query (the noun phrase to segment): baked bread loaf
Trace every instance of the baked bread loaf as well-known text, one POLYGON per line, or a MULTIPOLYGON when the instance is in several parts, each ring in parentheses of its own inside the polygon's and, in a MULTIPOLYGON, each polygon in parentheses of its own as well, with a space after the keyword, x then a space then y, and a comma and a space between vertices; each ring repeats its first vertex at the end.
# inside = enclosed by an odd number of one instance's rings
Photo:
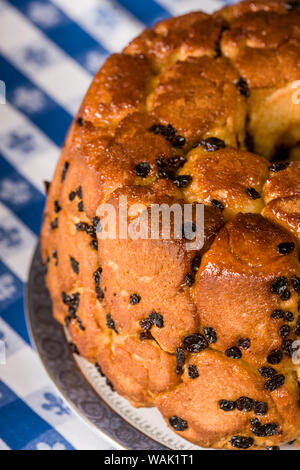
MULTIPOLYGON (((41 236, 43 259, 47 269, 47 284, 52 297, 54 318, 69 328, 73 350, 95 364, 117 391, 135 406, 157 406, 170 427, 182 437, 204 447, 249 449, 273 447, 295 439, 300 435, 299 380, 300 370, 294 357, 297 350, 294 340, 300 339, 299 294, 300 290, 299 240, 300 230, 300 106, 296 86, 300 76, 300 3, 296 1, 272 0, 247 0, 210 15, 198 12, 166 20, 145 31, 120 53, 109 57, 94 79, 67 136, 48 196, 41 236), (187 251, 185 239, 101 239, 96 234, 98 205, 110 203, 118 210, 119 196, 126 196, 130 203, 142 203, 149 209, 151 204, 201 203, 205 205, 205 245, 198 251, 187 251)), ((127 217, 134 220, 136 213, 127 217)))

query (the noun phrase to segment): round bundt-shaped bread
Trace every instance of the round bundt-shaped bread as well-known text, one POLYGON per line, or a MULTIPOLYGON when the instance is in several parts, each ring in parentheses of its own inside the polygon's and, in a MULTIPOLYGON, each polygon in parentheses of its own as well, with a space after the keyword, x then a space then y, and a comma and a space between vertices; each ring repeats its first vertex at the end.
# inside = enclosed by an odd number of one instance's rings
POLYGON ((43 260, 55 318, 68 328, 74 350, 90 361, 106 376, 116 390, 135 406, 156 406, 172 429, 185 439, 204 447, 253 449, 274 446, 299 438, 300 432, 299 381, 296 340, 300 337, 299 295, 300 291, 299 239, 300 231, 300 3, 296 1, 272 0, 247 0, 223 9, 213 15, 197 12, 166 20, 145 31, 121 52, 109 57, 94 79, 67 136, 48 195, 41 236, 43 260), (204 204, 204 242, 201 249, 187 249, 187 240, 172 233, 167 240, 160 235, 156 238, 122 237, 117 230, 115 240, 98 236, 97 229, 101 223, 98 208, 105 203, 113 206, 118 216, 125 197, 136 209, 127 214, 127 222, 134 221, 140 213, 135 204, 141 204, 147 214, 153 204, 204 204))

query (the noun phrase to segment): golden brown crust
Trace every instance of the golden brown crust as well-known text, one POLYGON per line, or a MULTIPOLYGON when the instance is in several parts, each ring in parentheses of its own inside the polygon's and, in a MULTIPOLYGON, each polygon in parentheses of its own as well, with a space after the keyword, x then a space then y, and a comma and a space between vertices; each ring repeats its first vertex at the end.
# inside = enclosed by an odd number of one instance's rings
MULTIPOLYGON (((300 335, 298 312, 300 273, 296 241, 300 234, 300 212, 299 177, 300 107, 294 103, 294 81, 299 78, 300 11, 291 2, 276 0, 248 0, 211 15, 197 12, 164 21, 144 32, 121 53, 111 56, 97 74, 70 129, 48 194, 41 236, 43 261, 47 267, 47 284, 51 294, 55 319, 68 326, 69 334, 79 353, 99 367, 119 392, 135 406, 158 406, 166 420, 180 435, 200 445, 232 449, 235 445, 234 436, 243 436, 252 448, 276 445, 299 436, 298 382, 300 371, 291 359, 294 351, 291 343, 300 335), (140 204, 129 214, 127 222, 136 222, 140 214, 149 214, 151 204, 179 204, 200 202, 205 204, 204 246, 197 251, 187 251, 186 240, 174 238, 174 220, 171 216, 171 238, 163 239, 160 224, 157 239, 105 239, 95 233, 99 220, 99 205, 109 202, 118 210, 119 199, 126 196, 129 205, 140 204), (259 372, 259 368, 271 365, 276 371, 277 387, 259 372), (200 352, 190 351, 185 335, 196 335, 202 346, 200 352), (250 412, 239 411, 237 401, 243 395, 254 401, 250 412), (220 400, 234 401, 235 410, 228 412, 220 408, 220 400), (267 162, 273 157, 287 159, 290 154, 293 163, 267 162), (256 401, 268 409, 261 415, 255 413, 256 401), (231 348, 239 348, 240 358, 234 358, 232 353, 231 348), (146 175, 138 172, 139 164, 147 168, 146 175)), ((151 230, 147 219, 146 232, 151 230)))

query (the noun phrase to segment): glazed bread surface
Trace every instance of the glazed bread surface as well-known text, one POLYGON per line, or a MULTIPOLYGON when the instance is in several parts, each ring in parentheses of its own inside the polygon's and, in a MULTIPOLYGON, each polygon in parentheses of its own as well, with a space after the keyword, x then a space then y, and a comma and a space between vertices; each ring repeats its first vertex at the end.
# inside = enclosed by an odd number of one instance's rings
MULTIPOLYGON (((247 0, 210 15, 198 12, 162 21, 133 40, 122 52, 109 57, 96 75, 70 128, 48 194, 41 236, 42 253, 55 319, 67 327, 72 340, 72 350, 90 361, 117 391, 137 407, 157 407, 170 427, 182 437, 200 446, 231 449, 275 448, 300 437, 299 367, 294 359, 297 348, 294 343, 300 336, 299 298, 300 288, 299 244, 300 226, 300 106, 295 99, 295 82, 300 78, 300 3, 296 1, 268 0, 247 0), (118 212, 120 197, 126 197, 129 204, 141 203, 149 211, 152 204, 204 204, 204 243, 201 250, 188 250, 185 238, 151 239, 97 238, 98 207, 109 202, 118 212)), ((129 223, 138 216, 138 212, 127 215, 129 223)))

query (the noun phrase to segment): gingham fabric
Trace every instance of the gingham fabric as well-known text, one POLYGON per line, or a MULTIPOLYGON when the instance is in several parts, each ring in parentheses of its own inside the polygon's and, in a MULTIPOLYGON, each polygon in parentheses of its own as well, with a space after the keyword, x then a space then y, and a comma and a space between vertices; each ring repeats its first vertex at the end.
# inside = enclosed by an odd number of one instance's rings
POLYGON ((31 259, 38 238, 44 201, 43 180, 51 180, 61 145, 70 123, 94 74, 109 54, 118 51, 146 26, 150 26, 157 20, 199 9, 210 12, 229 2, 213 0, 108 0, 0 0, 0 243, 0 449, 111 449, 113 445, 72 412, 49 379, 36 353, 31 347, 25 322, 23 305, 24 291, 31 259))

